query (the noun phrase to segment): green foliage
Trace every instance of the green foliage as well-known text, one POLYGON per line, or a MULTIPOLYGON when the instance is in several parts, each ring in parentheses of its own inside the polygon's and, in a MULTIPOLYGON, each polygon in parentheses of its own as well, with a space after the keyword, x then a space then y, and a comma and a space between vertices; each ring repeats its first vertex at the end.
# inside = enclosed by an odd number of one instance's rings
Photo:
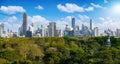
POLYGON ((0 64, 10 64, 10 62, 8 60, 4 59, 0 59, 0 64))
POLYGON ((0 51, 0 58, 1 58, 11 61, 22 59, 21 58, 20 52, 19 54, 17 51, 6 50, 2 50, 4 51, 0 51))
POLYGON ((16 60, 18 61, 13 61, 12 64, 31 64, 33 63, 29 60, 16 60))
POLYGON ((37 38, 0 38, 0 64, 120 64, 120 38, 110 37, 112 45, 111 47, 107 46, 105 46, 105 44, 107 37, 99 36, 101 37, 70 37, 64 36, 66 37, 55 37, 37 38))
POLYGON ((63 55, 59 52, 49 52, 51 53, 46 53, 43 59, 44 59, 45 64, 59 64, 60 63, 60 59, 62 56, 63 55))

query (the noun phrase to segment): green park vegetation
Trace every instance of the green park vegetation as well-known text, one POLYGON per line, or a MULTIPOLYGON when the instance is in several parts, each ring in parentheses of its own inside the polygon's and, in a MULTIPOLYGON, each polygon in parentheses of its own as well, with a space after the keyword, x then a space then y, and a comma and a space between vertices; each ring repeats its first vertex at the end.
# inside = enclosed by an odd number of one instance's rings
POLYGON ((103 36, 99 37, 55 37, 37 38, 0 38, 0 64, 120 64, 120 38, 116 38, 112 37, 110 39, 112 44, 110 48, 110 46, 106 46, 105 43, 107 39, 107 37, 102 37, 103 36))

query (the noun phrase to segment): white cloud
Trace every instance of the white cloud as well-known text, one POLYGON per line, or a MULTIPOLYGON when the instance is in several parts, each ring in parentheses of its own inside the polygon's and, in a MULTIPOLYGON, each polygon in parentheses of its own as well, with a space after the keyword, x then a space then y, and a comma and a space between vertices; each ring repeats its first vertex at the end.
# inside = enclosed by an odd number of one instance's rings
POLYGON ((23 7, 19 6, 2 6, 0 7, 0 11, 1 11, 8 14, 14 14, 18 12, 25 12, 25 9, 23 7))
POLYGON ((102 21, 106 20, 102 17, 99 17, 100 22, 101 21, 102 21))
POLYGON ((86 15, 83 15, 79 14, 77 19, 77 23, 81 28, 82 24, 83 24, 89 27, 87 28, 89 28, 90 17, 86 15))
POLYGON ((119 19, 108 17, 105 18, 101 17, 98 19, 101 21, 103 21, 95 25, 97 26, 101 29, 103 30, 108 29, 108 28, 112 30, 116 30, 118 27, 120 30, 119 26, 120 27, 119 23, 120 25, 120 19, 119 19))
POLYGON ((87 15, 81 15, 79 14, 78 16, 81 21, 91 20, 90 19, 87 15))
POLYGON ((72 18, 72 16, 67 16, 65 17, 60 19, 61 21, 70 22, 72 18))
POLYGON ((91 5, 95 8, 107 9, 107 8, 102 6, 98 4, 91 3, 91 5))
MULTIPOLYGON (((5 28, 5 31, 7 31, 9 29, 9 30, 12 30, 13 32, 18 32, 18 28, 20 27, 20 24, 17 24, 17 23, 8 23, 8 22, 4 22, 4 25, 5 27, 4 28, 5 28)), ((7 32, 6 32, 7 33, 7 32)))
POLYGON ((84 9, 87 11, 93 11, 94 9, 94 7, 89 7, 84 9))
POLYGON ((28 20, 29 20, 35 23, 36 22, 41 22, 42 23, 47 22, 49 21, 45 18, 39 15, 35 15, 35 16, 30 17, 32 16, 28 16, 28 20))
POLYGON ((67 16, 63 18, 59 18, 61 19, 55 21, 57 25, 57 27, 61 29, 62 30, 64 30, 66 25, 71 26, 71 22, 72 16, 67 16))
POLYGON ((104 3, 108 3, 108 0, 104 0, 104 3))
POLYGON ((91 3, 92 6, 96 8, 104 8, 98 4, 91 3))
POLYGON ((34 8, 41 10, 45 9, 41 6, 39 5, 36 7, 34 8))
POLYGON ((80 12, 84 12, 84 8, 75 4, 70 3, 66 3, 65 5, 58 4, 57 7, 60 11, 68 12, 69 13, 80 12))
POLYGON ((7 20, 7 22, 13 22, 17 21, 17 17, 15 16, 11 16, 13 17, 9 17, 7 20))
POLYGON ((17 32, 20 25, 21 24, 16 23, 19 21, 16 16, 12 16, 10 17, 4 18, 2 21, 3 24, 4 22, 5 30, 6 32, 7 30, 8 29, 14 31, 12 32, 17 32))
POLYGON ((33 22, 35 26, 35 29, 38 29, 36 28, 42 25, 46 27, 49 23, 50 21, 43 17, 39 15, 34 15, 36 16, 28 16, 28 22, 29 20, 28 26, 33 22))

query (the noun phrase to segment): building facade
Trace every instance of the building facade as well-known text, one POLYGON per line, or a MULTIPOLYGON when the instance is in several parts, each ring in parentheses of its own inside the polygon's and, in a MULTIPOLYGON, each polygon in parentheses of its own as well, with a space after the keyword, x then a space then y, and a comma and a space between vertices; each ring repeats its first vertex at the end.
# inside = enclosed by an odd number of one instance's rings
POLYGON ((72 26, 74 32, 75 29, 75 18, 72 18, 72 26))
POLYGON ((90 19, 90 30, 92 30, 92 19, 90 19))
POLYGON ((23 15, 23 22, 22 26, 23 30, 22 31, 22 35, 26 35, 27 27, 27 14, 25 12, 23 15))
POLYGON ((57 36, 56 25, 56 23, 54 22, 50 22, 48 28, 48 33, 50 34, 47 34, 51 37, 57 36))
POLYGON ((116 29, 116 37, 120 37, 120 29, 116 29))
POLYGON ((95 37, 99 36, 99 31, 98 27, 95 27, 94 30, 94 35, 95 37))
POLYGON ((2 23, 0 23, 0 37, 2 37, 4 33, 4 24, 2 23))

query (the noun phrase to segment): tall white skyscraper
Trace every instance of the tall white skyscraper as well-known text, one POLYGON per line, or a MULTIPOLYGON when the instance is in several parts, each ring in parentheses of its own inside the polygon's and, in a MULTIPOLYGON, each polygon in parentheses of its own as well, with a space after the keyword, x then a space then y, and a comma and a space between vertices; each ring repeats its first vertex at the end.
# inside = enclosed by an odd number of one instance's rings
POLYGON ((29 32, 30 30, 33 35, 34 33, 34 24, 32 23, 29 27, 29 32))
POLYGON ((0 36, 1 38, 4 32, 4 24, 2 23, 0 23, 0 36))
POLYGON ((95 27, 94 30, 94 36, 96 36, 94 37, 99 36, 99 31, 98 27, 95 27))
POLYGON ((47 32, 45 27, 41 25, 41 37, 46 37, 47 36, 46 33, 47 32))

